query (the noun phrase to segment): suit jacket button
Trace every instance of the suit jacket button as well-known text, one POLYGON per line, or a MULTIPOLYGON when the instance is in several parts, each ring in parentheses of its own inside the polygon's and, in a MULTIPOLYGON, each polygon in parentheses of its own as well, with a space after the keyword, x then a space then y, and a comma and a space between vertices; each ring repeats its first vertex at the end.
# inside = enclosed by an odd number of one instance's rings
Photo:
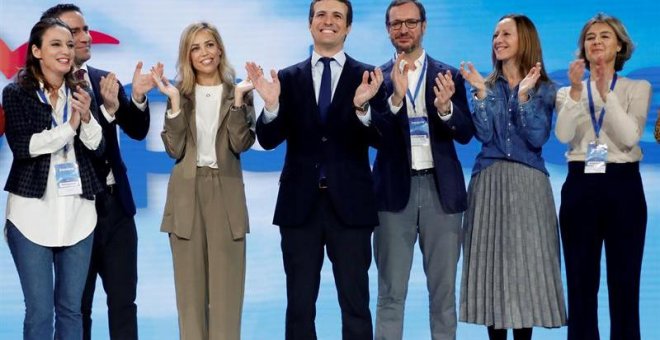
POLYGON ((321 139, 322 142, 326 142, 327 141, 327 137, 323 136, 321 139))

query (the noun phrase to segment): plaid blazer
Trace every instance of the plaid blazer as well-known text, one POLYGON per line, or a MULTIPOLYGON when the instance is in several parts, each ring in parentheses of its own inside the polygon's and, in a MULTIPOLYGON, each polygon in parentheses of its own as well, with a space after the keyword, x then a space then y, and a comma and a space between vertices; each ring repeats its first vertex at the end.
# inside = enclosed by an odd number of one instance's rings
MULTIPOLYGON (((42 198, 45 192, 50 165, 51 155, 47 154, 31 157, 29 150, 29 146, 32 136, 45 130, 51 129, 52 108, 49 104, 45 104, 40 101, 35 91, 25 89, 16 83, 12 83, 3 88, 3 103, 6 121, 6 138, 13 155, 13 160, 4 190, 24 197, 35 198, 42 198)), ((87 149, 78 137, 79 131, 74 138, 74 150, 79 168, 82 185, 82 197, 92 200, 96 194, 104 190, 94 171, 92 165, 91 158, 101 154, 104 147, 103 139, 98 148, 94 151, 87 149)), ((91 109, 92 113, 98 121, 97 106, 92 102, 91 109)))

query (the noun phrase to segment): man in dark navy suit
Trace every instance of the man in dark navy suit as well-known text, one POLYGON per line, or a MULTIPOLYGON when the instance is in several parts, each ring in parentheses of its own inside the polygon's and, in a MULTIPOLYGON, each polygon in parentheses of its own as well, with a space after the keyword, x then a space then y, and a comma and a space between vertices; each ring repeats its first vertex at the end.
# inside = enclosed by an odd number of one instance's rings
POLYGON ((374 234, 374 252, 378 273, 378 297, 376 323, 376 339, 402 339, 404 308, 415 243, 419 240, 429 294, 431 333, 432 339, 455 339, 456 327, 455 287, 457 264, 460 252, 462 213, 466 208, 466 191, 462 168, 455 151, 454 140, 465 145, 471 139, 474 130, 466 99, 464 82, 457 70, 428 56, 421 44, 426 27, 426 14, 422 4, 414 0, 396 0, 391 2, 386 12, 386 26, 397 56, 383 66, 388 100, 388 113, 374 116, 374 123, 382 134, 382 142, 377 153, 374 169, 375 190, 378 198, 380 224, 374 234))
POLYGON ((99 179, 105 186, 104 192, 96 196, 96 208, 98 217, 88 277, 82 301, 83 327, 83 339, 91 339, 91 314, 97 274, 101 277, 107 297, 110 339, 138 339, 137 308, 135 303, 137 283, 137 233, 134 218, 136 209, 129 184, 125 165, 120 155, 117 130, 118 125, 130 137, 137 140, 143 140, 148 132, 150 117, 146 94, 154 85, 150 74, 141 74, 142 62, 137 64, 133 77, 131 99, 127 98, 123 88, 114 74, 88 66, 87 62, 91 57, 91 37, 81 9, 72 4, 62 4, 52 7, 43 13, 42 18, 49 17, 59 18, 69 26, 73 33, 75 45, 75 74, 78 79, 87 81, 93 91, 95 101, 100 110, 99 118, 106 144, 104 155, 95 161, 94 168, 99 179))
POLYGON ((344 42, 351 28, 352 10, 350 0, 315 0, 310 3, 309 27, 314 43, 312 57, 278 72, 271 71, 272 82, 265 79, 259 67, 253 63, 246 64, 248 75, 266 105, 257 123, 257 136, 262 148, 273 149, 285 140, 287 148, 273 223, 280 226, 283 261, 287 279, 286 339, 316 339, 315 322, 316 309, 315 305, 319 290, 321 269, 326 249, 332 265, 342 317, 342 338, 347 339, 371 339, 373 334, 369 300, 368 271, 371 261, 371 233, 378 222, 368 154, 368 146, 375 142, 378 135, 370 121, 373 112, 385 109, 384 92, 381 88, 382 74, 379 70, 354 60, 343 52, 344 42))

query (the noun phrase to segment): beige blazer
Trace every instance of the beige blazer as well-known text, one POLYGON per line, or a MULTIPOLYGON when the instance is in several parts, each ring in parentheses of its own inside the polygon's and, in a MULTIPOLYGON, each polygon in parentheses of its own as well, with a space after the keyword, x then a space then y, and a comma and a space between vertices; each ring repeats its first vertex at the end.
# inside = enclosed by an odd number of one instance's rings
MULTIPOLYGON (((229 225, 234 239, 242 239, 249 230, 248 217, 240 157, 240 153, 249 149, 255 141, 255 113, 251 91, 247 94, 243 108, 232 109, 234 98, 234 84, 223 84, 222 100, 219 117, 220 123, 216 138, 216 151, 217 161, 221 175, 222 193, 226 205, 218 208, 225 210, 229 225)), ((161 135, 167 153, 176 160, 168 185, 167 196, 161 228, 162 232, 172 233, 181 238, 189 240, 193 224, 195 201, 195 183, 197 164, 195 105, 194 99, 181 96, 181 113, 175 118, 165 118, 164 128, 161 135)))

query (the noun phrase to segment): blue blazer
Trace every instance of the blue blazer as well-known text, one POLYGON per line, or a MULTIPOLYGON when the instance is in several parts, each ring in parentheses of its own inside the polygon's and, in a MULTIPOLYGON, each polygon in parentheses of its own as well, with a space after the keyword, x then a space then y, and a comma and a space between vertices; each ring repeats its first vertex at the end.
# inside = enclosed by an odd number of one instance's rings
MULTIPOLYGON (((273 223, 282 226, 297 226, 302 224, 310 214, 320 193, 319 186, 320 169, 323 164, 328 186, 328 194, 339 217, 345 224, 355 227, 373 227, 378 224, 377 212, 368 153, 368 147, 377 141, 378 133, 372 126, 367 127, 357 118, 353 104, 354 93, 361 81, 364 70, 373 70, 372 66, 358 62, 347 55, 329 110, 325 126, 321 121, 314 91, 310 59, 281 70, 278 75, 281 85, 278 117, 265 125, 262 112, 256 127, 257 137, 261 146, 270 151, 286 140, 286 156, 280 179, 280 184, 273 223)), ((384 87, 370 102, 373 111, 385 109, 384 87)))
MULTIPOLYGON (((427 108, 431 149, 433 158, 437 193, 445 213, 456 213, 464 211, 467 207, 467 197, 463 172, 455 150, 454 141, 464 144, 468 143, 474 134, 474 128, 467 101, 464 81, 458 70, 428 56, 426 79, 425 104, 427 108), (433 90, 436 75, 440 72, 444 73, 447 69, 451 71, 456 90, 451 99, 453 107, 452 117, 446 122, 441 120, 433 103, 435 98, 433 90)), ((410 192, 411 174, 411 145, 406 97, 401 110, 395 115, 387 108, 384 114, 373 116, 373 122, 382 134, 381 143, 378 150, 373 170, 376 194, 380 211, 400 211, 407 205, 410 192)), ((387 97, 393 93, 393 86, 391 76, 393 61, 391 60, 382 66, 387 97)))
POLYGON ((100 80, 102 76, 106 76, 108 72, 88 66, 88 72, 94 96, 99 108, 99 115, 98 120, 103 130, 103 134, 105 141, 105 152, 102 157, 94 161, 94 169, 100 181, 104 184, 106 183, 108 164, 112 171, 116 184, 117 193, 125 213, 130 216, 134 216, 136 212, 136 208, 129 183, 127 173, 127 169, 121 157, 117 135, 117 125, 131 138, 137 140, 143 140, 146 136, 148 132, 150 120, 150 113, 148 104, 144 112, 136 107, 132 100, 126 96, 123 86, 119 83, 119 92, 118 96, 120 105, 115 115, 116 119, 110 124, 100 110, 100 106, 103 105, 103 99, 100 92, 100 80))

